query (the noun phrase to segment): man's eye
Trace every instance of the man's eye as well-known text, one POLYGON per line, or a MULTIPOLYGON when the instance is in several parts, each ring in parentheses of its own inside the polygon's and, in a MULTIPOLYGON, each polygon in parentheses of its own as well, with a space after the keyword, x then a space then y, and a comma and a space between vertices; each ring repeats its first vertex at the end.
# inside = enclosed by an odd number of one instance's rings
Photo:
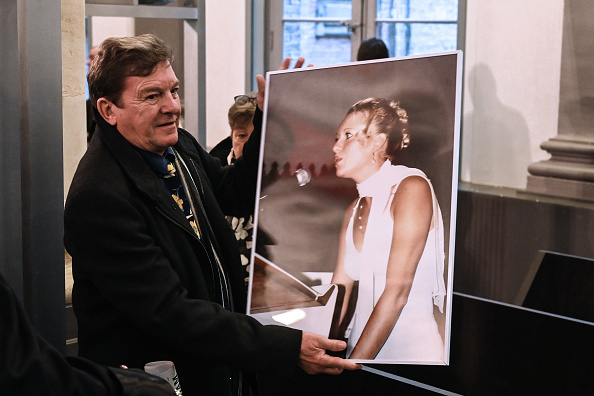
POLYGON ((158 94, 150 94, 152 95, 147 95, 146 98, 146 100, 155 100, 158 96, 158 94))
POLYGON ((352 133, 348 132, 345 133, 345 138, 348 139, 350 139, 353 135, 352 133))
POLYGON ((178 96, 178 92, 179 88, 174 88, 171 92, 172 96, 175 98, 179 97, 178 96))

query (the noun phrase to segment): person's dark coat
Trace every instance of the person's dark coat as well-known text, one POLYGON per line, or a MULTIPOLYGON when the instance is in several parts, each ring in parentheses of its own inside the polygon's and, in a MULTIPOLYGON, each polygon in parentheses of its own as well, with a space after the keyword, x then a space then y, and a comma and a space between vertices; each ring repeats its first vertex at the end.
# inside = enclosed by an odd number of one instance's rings
POLYGON ((73 306, 77 317, 79 350, 80 355, 106 365, 142 368, 148 361, 173 360, 179 375, 184 396, 199 394, 216 395, 230 394, 227 367, 285 375, 295 371, 302 334, 294 329, 275 326, 264 326, 244 313, 246 305, 245 285, 235 237, 223 215, 243 216, 253 210, 260 138, 261 112, 255 118, 256 130, 245 146, 243 158, 234 165, 224 167, 207 153, 189 133, 179 128, 179 142, 174 146, 186 163, 198 187, 217 242, 231 290, 236 314, 212 301, 216 283, 203 245, 161 181, 124 137, 95 113, 98 124, 95 135, 74 176, 65 207, 65 245, 73 260, 73 306))
POLYGON ((232 136, 228 136, 222 140, 210 150, 209 154, 214 157, 217 158, 224 164, 228 163, 228 158, 232 149, 232 136))
POLYGON ((174 396, 175 392, 169 384, 160 378, 138 371, 103 367, 86 359, 78 357, 65 357, 36 332, 12 289, 0 273, 0 384, 1 394, 6 395, 49 396, 47 395, 72 396, 94 395, 99 396, 174 396))

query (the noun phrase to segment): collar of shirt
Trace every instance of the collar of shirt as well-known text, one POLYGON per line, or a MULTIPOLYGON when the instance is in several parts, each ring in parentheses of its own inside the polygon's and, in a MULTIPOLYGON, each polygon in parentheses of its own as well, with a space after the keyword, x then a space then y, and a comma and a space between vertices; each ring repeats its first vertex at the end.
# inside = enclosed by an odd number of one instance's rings
POLYGON ((154 172, 160 177, 168 176, 171 174, 168 168, 168 164, 174 161, 174 154, 172 148, 168 147, 165 153, 161 155, 138 148, 135 149, 139 154, 145 161, 151 169, 154 172))

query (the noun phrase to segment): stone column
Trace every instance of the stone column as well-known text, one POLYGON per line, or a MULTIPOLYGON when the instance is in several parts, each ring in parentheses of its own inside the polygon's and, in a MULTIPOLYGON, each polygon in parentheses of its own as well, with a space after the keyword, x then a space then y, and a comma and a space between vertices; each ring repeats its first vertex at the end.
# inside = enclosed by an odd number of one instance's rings
POLYGON ((63 116, 63 149, 64 171, 64 198, 66 197, 71 181, 79 161, 86 150, 87 145, 86 138, 86 99, 85 94, 86 74, 85 27, 85 0, 61 0, 61 10, 62 20, 61 24, 62 40, 62 94, 63 116))
MULTIPOLYGON (((21 300, 32 324, 41 335, 59 350, 64 350, 64 268, 63 225, 63 127, 61 91, 61 0, 1 0, 0 5, 0 73, 0 122, 2 126, 0 133, 0 181, 2 188, 0 203, 0 270, 21 300)), ((2 388, 1 394, 11 393, 2 388)))
POLYGON ((559 110, 558 135, 541 144, 541 148, 551 154, 551 159, 530 164, 528 170, 527 191, 579 199, 594 200, 594 42, 594 12, 590 0, 565 0, 564 12, 559 110))

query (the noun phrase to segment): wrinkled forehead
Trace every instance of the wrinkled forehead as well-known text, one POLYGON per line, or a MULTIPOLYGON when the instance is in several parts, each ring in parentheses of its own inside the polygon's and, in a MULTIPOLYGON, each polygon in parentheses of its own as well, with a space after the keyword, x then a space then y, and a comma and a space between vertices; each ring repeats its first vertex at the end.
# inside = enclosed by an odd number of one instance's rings
POLYGON ((139 81, 146 85, 147 84, 157 84, 164 83, 171 85, 179 84, 179 81, 172 67, 168 61, 163 61, 154 66, 149 73, 132 70, 126 75, 125 80, 128 81, 139 81))
POLYGON ((144 64, 129 64, 126 69, 126 73, 125 73, 127 77, 147 77, 151 78, 160 73, 164 72, 177 78, 171 64, 169 60, 163 60, 151 66, 144 64))

